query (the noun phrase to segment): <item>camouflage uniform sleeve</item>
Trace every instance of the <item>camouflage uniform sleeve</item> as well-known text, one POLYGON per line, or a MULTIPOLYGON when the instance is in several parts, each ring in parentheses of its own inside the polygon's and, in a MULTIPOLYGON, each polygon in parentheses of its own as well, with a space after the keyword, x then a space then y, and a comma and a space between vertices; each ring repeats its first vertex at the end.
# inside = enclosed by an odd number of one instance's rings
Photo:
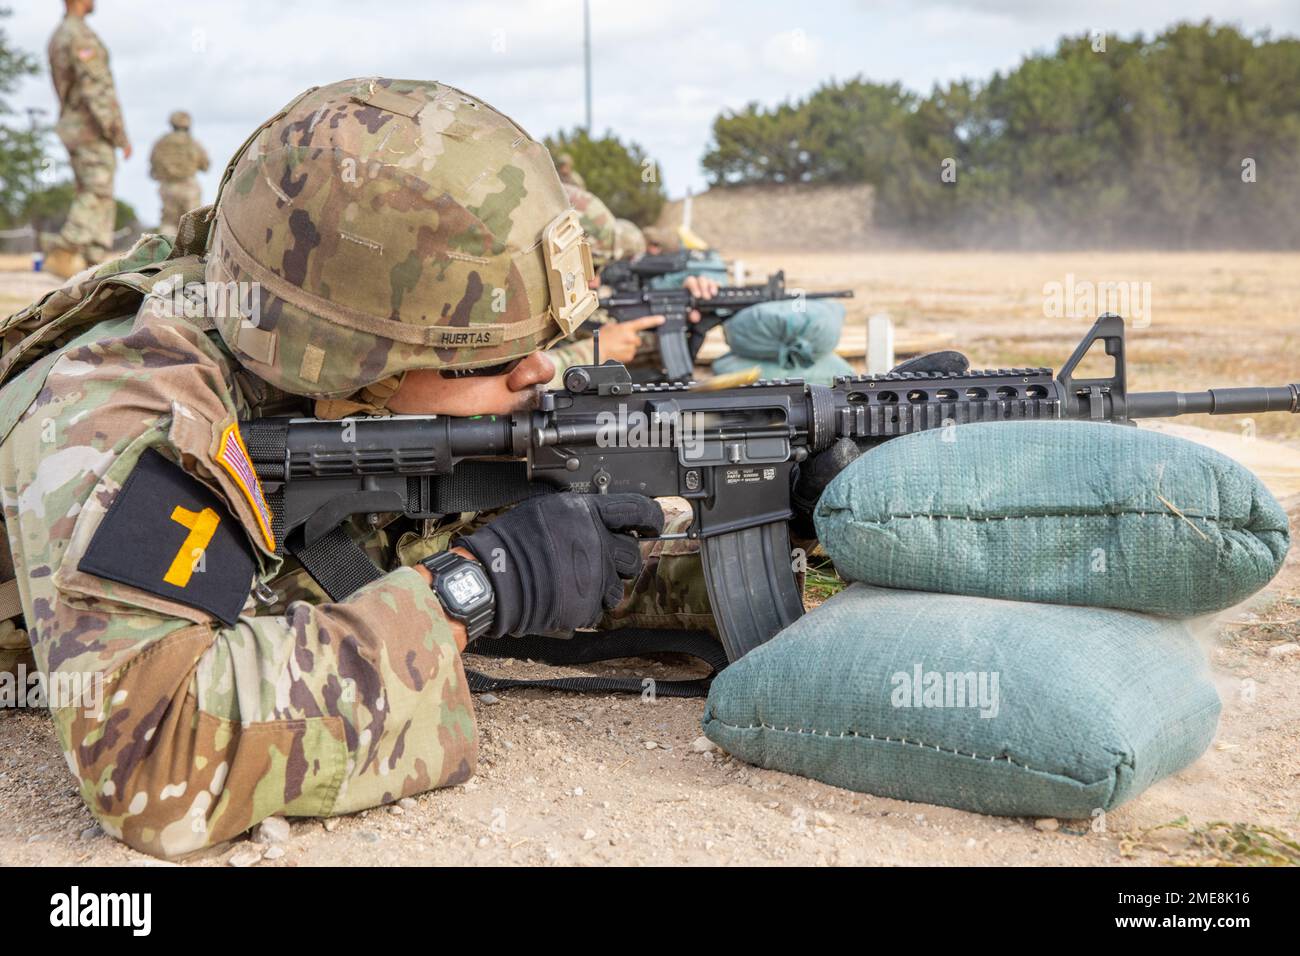
POLYGON ((89 671, 113 647, 131 654, 104 674, 100 706, 55 709, 60 741, 85 801, 106 831, 143 852, 172 857, 230 839, 270 815, 326 816, 360 810, 468 779, 476 762, 475 724, 459 653, 433 593, 414 570, 403 567, 337 603, 292 603, 283 616, 245 616, 232 628, 196 624, 154 613, 108 610, 93 600, 76 608, 56 606, 47 634, 59 639, 90 627, 73 658, 60 662, 59 672, 89 671))
POLYGON ((99 38, 86 27, 73 34, 69 59, 73 72, 74 93, 69 94, 86 108, 98 126, 104 139, 121 148, 128 143, 123 119, 110 68, 107 52, 99 38))
POLYGON ((52 36, 47 49, 51 77, 60 106, 66 103, 74 78, 74 72, 71 62, 71 52, 68 32, 64 24, 60 24, 52 36))
POLYGON ((260 614, 250 593, 235 624, 226 626, 209 613, 158 593, 107 579, 78 567, 145 448, 158 449, 219 495, 247 536, 259 580, 273 580, 280 565, 256 517, 257 502, 214 459, 212 448, 233 409, 227 369, 200 333, 163 322, 138 321, 122 336, 70 349, 53 364, 44 389, 0 447, 0 473, 6 521, 36 662, 50 684, 84 688, 85 695, 50 700, 61 748, 87 805, 106 831, 145 852, 172 857, 229 839, 270 815, 319 816, 350 812, 469 778, 476 763, 476 731, 468 688, 456 644, 436 597, 414 570, 402 567, 340 602, 292 603, 280 614, 260 614))
POLYGON ((197 141, 193 141, 194 158, 197 171, 207 171, 210 166, 210 160, 208 155, 202 146, 197 141))

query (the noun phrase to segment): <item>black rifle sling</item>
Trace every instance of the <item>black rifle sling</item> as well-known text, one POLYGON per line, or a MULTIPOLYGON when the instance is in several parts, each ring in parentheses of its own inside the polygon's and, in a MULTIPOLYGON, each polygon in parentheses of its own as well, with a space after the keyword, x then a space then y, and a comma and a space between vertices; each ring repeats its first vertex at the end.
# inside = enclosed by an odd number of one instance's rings
POLYGON ((381 578, 383 573, 365 551, 346 532, 342 526, 338 526, 308 545, 289 546, 289 550, 321 588, 335 601, 340 601, 365 585, 381 578))
MULTIPOLYGON (((428 483, 426 492, 407 492, 420 500, 420 506, 425 511, 446 514, 470 511, 494 510, 552 490, 548 486, 528 481, 524 463, 512 461, 468 461, 460 464, 453 474, 411 479, 428 483)), ((267 500, 273 515, 273 532, 309 574, 334 601, 341 601, 362 586, 381 577, 383 573, 340 525, 308 544, 303 544, 300 534, 286 534, 282 526, 283 490, 267 492, 267 500)))
POLYGON ((539 495, 554 493, 554 488, 541 482, 528 481, 526 463, 519 461, 481 461, 469 460, 457 463, 453 474, 432 477, 430 489, 431 509, 443 514, 493 511, 539 495))

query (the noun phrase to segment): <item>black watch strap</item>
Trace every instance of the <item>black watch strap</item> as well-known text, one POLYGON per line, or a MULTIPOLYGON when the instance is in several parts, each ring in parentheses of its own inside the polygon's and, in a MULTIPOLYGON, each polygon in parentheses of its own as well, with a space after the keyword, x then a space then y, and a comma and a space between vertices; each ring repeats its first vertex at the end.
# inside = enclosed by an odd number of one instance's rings
POLYGON ((478 569, 489 589, 491 596, 491 583, 486 573, 478 563, 451 551, 444 551, 423 559, 419 562, 430 572, 433 579, 433 589, 438 593, 445 612, 451 617, 465 625, 468 641, 472 641, 490 630, 495 618, 495 599, 490 596, 486 604, 467 614, 459 613, 443 596, 438 587, 438 579, 443 575, 465 565, 470 565, 478 569))

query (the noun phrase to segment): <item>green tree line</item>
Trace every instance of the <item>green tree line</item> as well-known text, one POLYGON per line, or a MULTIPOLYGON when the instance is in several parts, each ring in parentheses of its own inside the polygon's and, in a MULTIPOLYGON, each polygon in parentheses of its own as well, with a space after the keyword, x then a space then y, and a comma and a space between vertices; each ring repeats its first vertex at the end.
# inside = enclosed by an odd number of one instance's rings
MULTIPOLYGON (((37 122, 35 115, 20 119, 8 100, 16 91, 23 78, 38 73, 38 64, 33 56, 13 45, 5 30, 0 27, 0 226, 9 226, 19 221, 23 210, 29 199, 40 187, 39 178, 45 164, 44 142, 49 129, 37 122)), ((9 8, 0 8, 0 22, 12 14, 9 8)))
POLYGON ((870 183, 875 191, 878 225, 929 242, 958 245, 1055 246, 1076 244, 1202 246, 1227 244, 1279 248, 1300 247, 1300 40, 1242 33, 1237 28, 1208 22, 1173 26, 1153 38, 1089 35, 1062 38, 1054 51, 1027 57, 1014 69, 981 82, 966 80, 935 87, 928 96, 859 78, 824 85, 799 102, 765 109, 757 104, 717 117, 703 166, 714 185, 769 183, 870 183))

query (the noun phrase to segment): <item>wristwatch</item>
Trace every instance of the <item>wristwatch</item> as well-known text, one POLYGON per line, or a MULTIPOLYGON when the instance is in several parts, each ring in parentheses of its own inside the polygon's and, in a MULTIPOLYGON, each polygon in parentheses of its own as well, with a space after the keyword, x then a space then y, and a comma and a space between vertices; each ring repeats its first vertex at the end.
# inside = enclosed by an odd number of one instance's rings
POLYGON ((432 575, 432 587, 448 616, 465 625, 468 641, 472 641, 490 629, 495 618, 495 595, 487 574, 477 562, 447 550, 419 561, 432 575))

